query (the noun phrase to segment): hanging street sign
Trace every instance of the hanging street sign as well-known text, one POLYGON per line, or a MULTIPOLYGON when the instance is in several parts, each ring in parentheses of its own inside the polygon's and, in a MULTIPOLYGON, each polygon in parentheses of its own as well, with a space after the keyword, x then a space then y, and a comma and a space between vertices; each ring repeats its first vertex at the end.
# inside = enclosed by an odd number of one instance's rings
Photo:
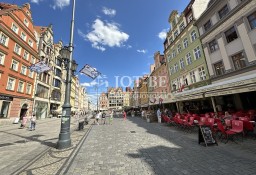
POLYGON ((31 65, 29 68, 30 70, 38 73, 46 72, 51 70, 51 66, 50 68, 47 64, 46 65, 44 61, 40 61, 36 63, 31 65))
POLYGON ((97 69, 90 66, 91 65, 86 64, 79 72, 84 74, 88 76, 93 79, 97 78, 101 73, 98 71, 97 70, 97 69))

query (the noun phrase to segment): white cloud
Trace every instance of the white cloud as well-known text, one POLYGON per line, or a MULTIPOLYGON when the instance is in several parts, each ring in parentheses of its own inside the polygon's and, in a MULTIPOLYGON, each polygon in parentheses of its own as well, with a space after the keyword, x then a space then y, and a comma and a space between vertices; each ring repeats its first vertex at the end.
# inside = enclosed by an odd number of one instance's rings
POLYGON ((102 11, 105 15, 111 16, 115 16, 116 14, 116 10, 115 9, 111 9, 106 7, 104 7, 103 6, 102 11))
POLYGON ((144 54, 148 51, 144 49, 141 50, 137 50, 137 52, 141 53, 145 53, 144 54))
POLYGON ((53 9, 59 8, 62 9, 67 6, 69 6, 70 2, 70 0, 54 0, 54 4, 53 7, 52 5, 53 9))
POLYGON ((32 4, 33 3, 39 4, 40 1, 44 1, 42 0, 30 0, 32 4))
POLYGON ((81 86, 88 87, 92 87, 98 84, 95 80, 89 83, 85 82, 86 83, 81 83, 81 86))
POLYGON ((127 49, 129 49, 133 47, 131 45, 127 45, 127 49))
POLYGON ((78 30, 78 34, 86 40, 88 40, 92 43, 92 47, 98 49, 102 51, 104 51, 106 50, 105 46, 112 47, 119 47, 123 46, 123 43, 127 41, 129 37, 129 35, 123 32, 119 29, 118 24, 114 23, 109 23, 107 22, 105 23, 99 19, 96 19, 92 25, 92 28, 93 30, 87 34, 85 34, 80 30, 78 30))
POLYGON ((168 29, 163 29, 158 35, 158 36, 161 40, 165 40, 167 35, 168 29))

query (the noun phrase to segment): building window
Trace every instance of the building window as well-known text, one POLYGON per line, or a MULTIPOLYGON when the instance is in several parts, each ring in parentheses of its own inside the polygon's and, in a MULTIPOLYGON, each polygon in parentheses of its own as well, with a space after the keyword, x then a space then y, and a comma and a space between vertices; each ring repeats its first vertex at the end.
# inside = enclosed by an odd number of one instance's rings
POLYGON ((229 43, 238 38, 238 36, 234 26, 233 27, 229 29, 229 30, 225 32, 225 36, 226 36, 227 43, 229 43))
POLYGON ((206 75, 204 67, 199 67, 201 68, 198 68, 199 73, 200 81, 202 81, 206 79, 206 75))
POLYGON ((23 59, 24 58, 26 60, 28 60, 29 54, 27 51, 24 51, 23 59))
POLYGON ((185 27, 184 22, 182 22, 179 27, 180 28, 180 32, 182 32, 183 31, 185 27))
POLYGON ((49 88, 46 87, 40 84, 38 84, 36 89, 36 93, 35 96, 43 98, 48 98, 48 94, 49 88))
POLYGON ((188 85, 188 81, 186 76, 183 76, 183 85, 188 85))
POLYGON ((31 84, 27 84, 26 89, 26 94, 31 94, 32 85, 31 84))
POLYGON ((174 33, 174 37, 176 38, 179 34, 178 30, 177 29, 174 33))
POLYGON ((56 68, 55 69, 55 76, 57 76, 61 78, 62 73, 60 69, 56 68))
POLYGON ((209 43, 210 52, 212 53, 219 49, 217 41, 215 39, 210 42, 209 43))
POLYGON ((193 72, 190 72, 191 83, 196 83, 196 80, 195 71, 191 71, 193 72))
POLYGON ((193 14, 192 13, 188 16, 187 20, 189 24, 193 19, 193 14))
POLYGON ((26 34, 22 32, 21 33, 21 37, 25 42, 26 40, 26 34))
POLYGON ((57 57, 55 61, 57 66, 61 67, 61 63, 62 63, 60 59, 58 58, 57 57))
POLYGON ((32 48, 33 46, 33 41, 29 39, 28 42, 28 43, 32 48))
POLYGON ((227 5, 226 5, 218 12, 219 16, 220 20, 221 19, 225 16, 226 16, 227 13, 228 15, 229 10, 227 5))
POLYGON ((182 49, 181 46, 181 44, 179 44, 178 47, 178 53, 180 53, 182 49))
POLYGON ((214 68, 216 73, 216 75, 223 75, 225 73, 225 69, 223 63, 224 62, 221 62, 214 64, 214 68))
POLYGON ((188 53, 186 55, 187 64, 189 65, 192 64, 192 60, 191 55, 192 54, 188 53))
POLYGON ((19 92, 23 92, 24 84, 24 82, 20 81, 19 82, 17 91, 19 92))
POLYGON ((8 38, 5 34, 1 33, 0 39, 0 43, 5 46, 9 45, 7 44, 8 42, 8 38))
POLYGON ((174 65, 174 71, 177 72, 178 72, 178 64, 176 62, 174 65))
POLYGON ((184 69, 185 67, 184 59, 182 57, 180 60, 180 65, 181 69, 184 69))
POLYGON ((187 48, 188 46, 188 39, 186 38, 183 40, 184 48, 187 48))
POLYGON ((204 25, 204 30, 207 31, 211 28, 212 24, 210 20, 208 20, 204 25))
POLYGON ((176 51, 174 49, 172 53, 172 58, 175 58, 176 56, 176 51))
POLYGON ((36 59, 32 56, 31 58, 31 62, 30 60, 31 64, 35 64, 36 60, 35 62, 36 59))
POLYGON ((25 20, 24 18, 24 23, 28 28, 29 23, 26 18, 25 20))
POLYGON ((61 86, 61 81, 57 79, 54 79, 53 82, 53 86, 56 87, 60 88, 61 86))
POLYGON ((26 75, 27 69, 27 67, 23 65, 21 67, 21 74, 26 75))
POLYGON ((255 12, 248 16, 247 18, 249 22, 251 29, 255 29, 256 27, 256 10, 255 12))
POLYGON ((10 78, 9 76, 6 89, 9 90, 14 90, 15 83, 15 79, 14 78, 10 78))
POLYGON ((21 51, 21 46, 20 46, 17 44, 15 44, 14 50, 15 54, 16 52, 19 56, 21 51))
POLYGON ((200 58, 201 57, 201 53, 200 48, 198 45, 194 50, 195 58, 196 60, 200 58))
POLYGON ((16 70, 14 71, 18 71, 18 61, 14 60, 12 60, 11 69, 16 70))
POLYGON ((167 58, 167 59, 169 63, 171 59, 171 55, 169 54, 168 53, 167 58))
POLYGON ((170 45, 173 41, 173 38, 171 36, 169 39, 169 40, 170 45))
POLYGON ((170 68, 170 73, 171 75, 174 74, 174 70, 172 66, 170 68))
POLYGON ((5 55, 5 53, 4 55, 1 51, 0 54, 0 65, 4 65, 5 55))
POLYGON ((191 37, 192 43, 195 39, 196 41, 197 35, 195 30, 194 29, 191 33, 191 37))
POLYGON ((240 68, 246 67, 246 60, 243 52, 241 52, 237 54, 232 56, 232 60, 235 68, 235 70, 242 69, 240 68))
POLYGON ((29 72, 28 76, 31 78, 33 78, 33 73, 30 69, 29 72))
POLYGON ((13 23, 11 29, 16 33, 18 34, 18 27, 14 24, 13 23))

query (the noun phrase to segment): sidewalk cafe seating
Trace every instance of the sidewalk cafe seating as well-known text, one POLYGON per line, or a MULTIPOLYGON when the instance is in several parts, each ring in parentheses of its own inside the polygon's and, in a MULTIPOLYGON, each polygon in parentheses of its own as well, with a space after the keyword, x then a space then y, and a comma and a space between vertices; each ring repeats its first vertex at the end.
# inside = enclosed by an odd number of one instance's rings
POLYGON ((184 126, 184 129, 188 129, 186 130, 191 131, 195 126, 194 121, 194 117, 189 117, 189 121, 185 121, 184 124, 185 128, 184 126))
POLYGON ((199 124, 200 125, 204 125, 207 119, 206 117, 200 117, 199 124))
POLYGON ((171 123, 171 119, 167 116, 166 115, 162 115, 163 122, 167 123, 171 123))
POLYGON ((232 120, 232 126, 230 130, 231 131, 235 132, 237 134, 242 134, 242 139, 243 141, 244 132, 243 125, 243 121, 237 120, 232 120))
POLYGON ((226 141, 225 144, 230 140, 228 139, 232 139, 235 143, 234 139, 234 135, 236 134, 236 132, 229 130, 225 130, 224 127, 221 122, 217 122, 218 129, 220 132, 220 136, 221 142, 225 137, 226 141))
POLYGON ((231 128, 231 120, 229 119, 224 119, 225 123, 225 129, 227 129, 231 128))

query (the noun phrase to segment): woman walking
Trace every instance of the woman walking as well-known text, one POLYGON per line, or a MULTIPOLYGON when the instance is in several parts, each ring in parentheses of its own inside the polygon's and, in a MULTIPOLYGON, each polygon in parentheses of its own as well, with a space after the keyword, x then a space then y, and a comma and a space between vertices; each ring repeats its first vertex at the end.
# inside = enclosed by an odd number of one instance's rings
POLYGON ((126 113, 127 112, 123 111, 123 116, 124 122, 126 119, 126 113))

